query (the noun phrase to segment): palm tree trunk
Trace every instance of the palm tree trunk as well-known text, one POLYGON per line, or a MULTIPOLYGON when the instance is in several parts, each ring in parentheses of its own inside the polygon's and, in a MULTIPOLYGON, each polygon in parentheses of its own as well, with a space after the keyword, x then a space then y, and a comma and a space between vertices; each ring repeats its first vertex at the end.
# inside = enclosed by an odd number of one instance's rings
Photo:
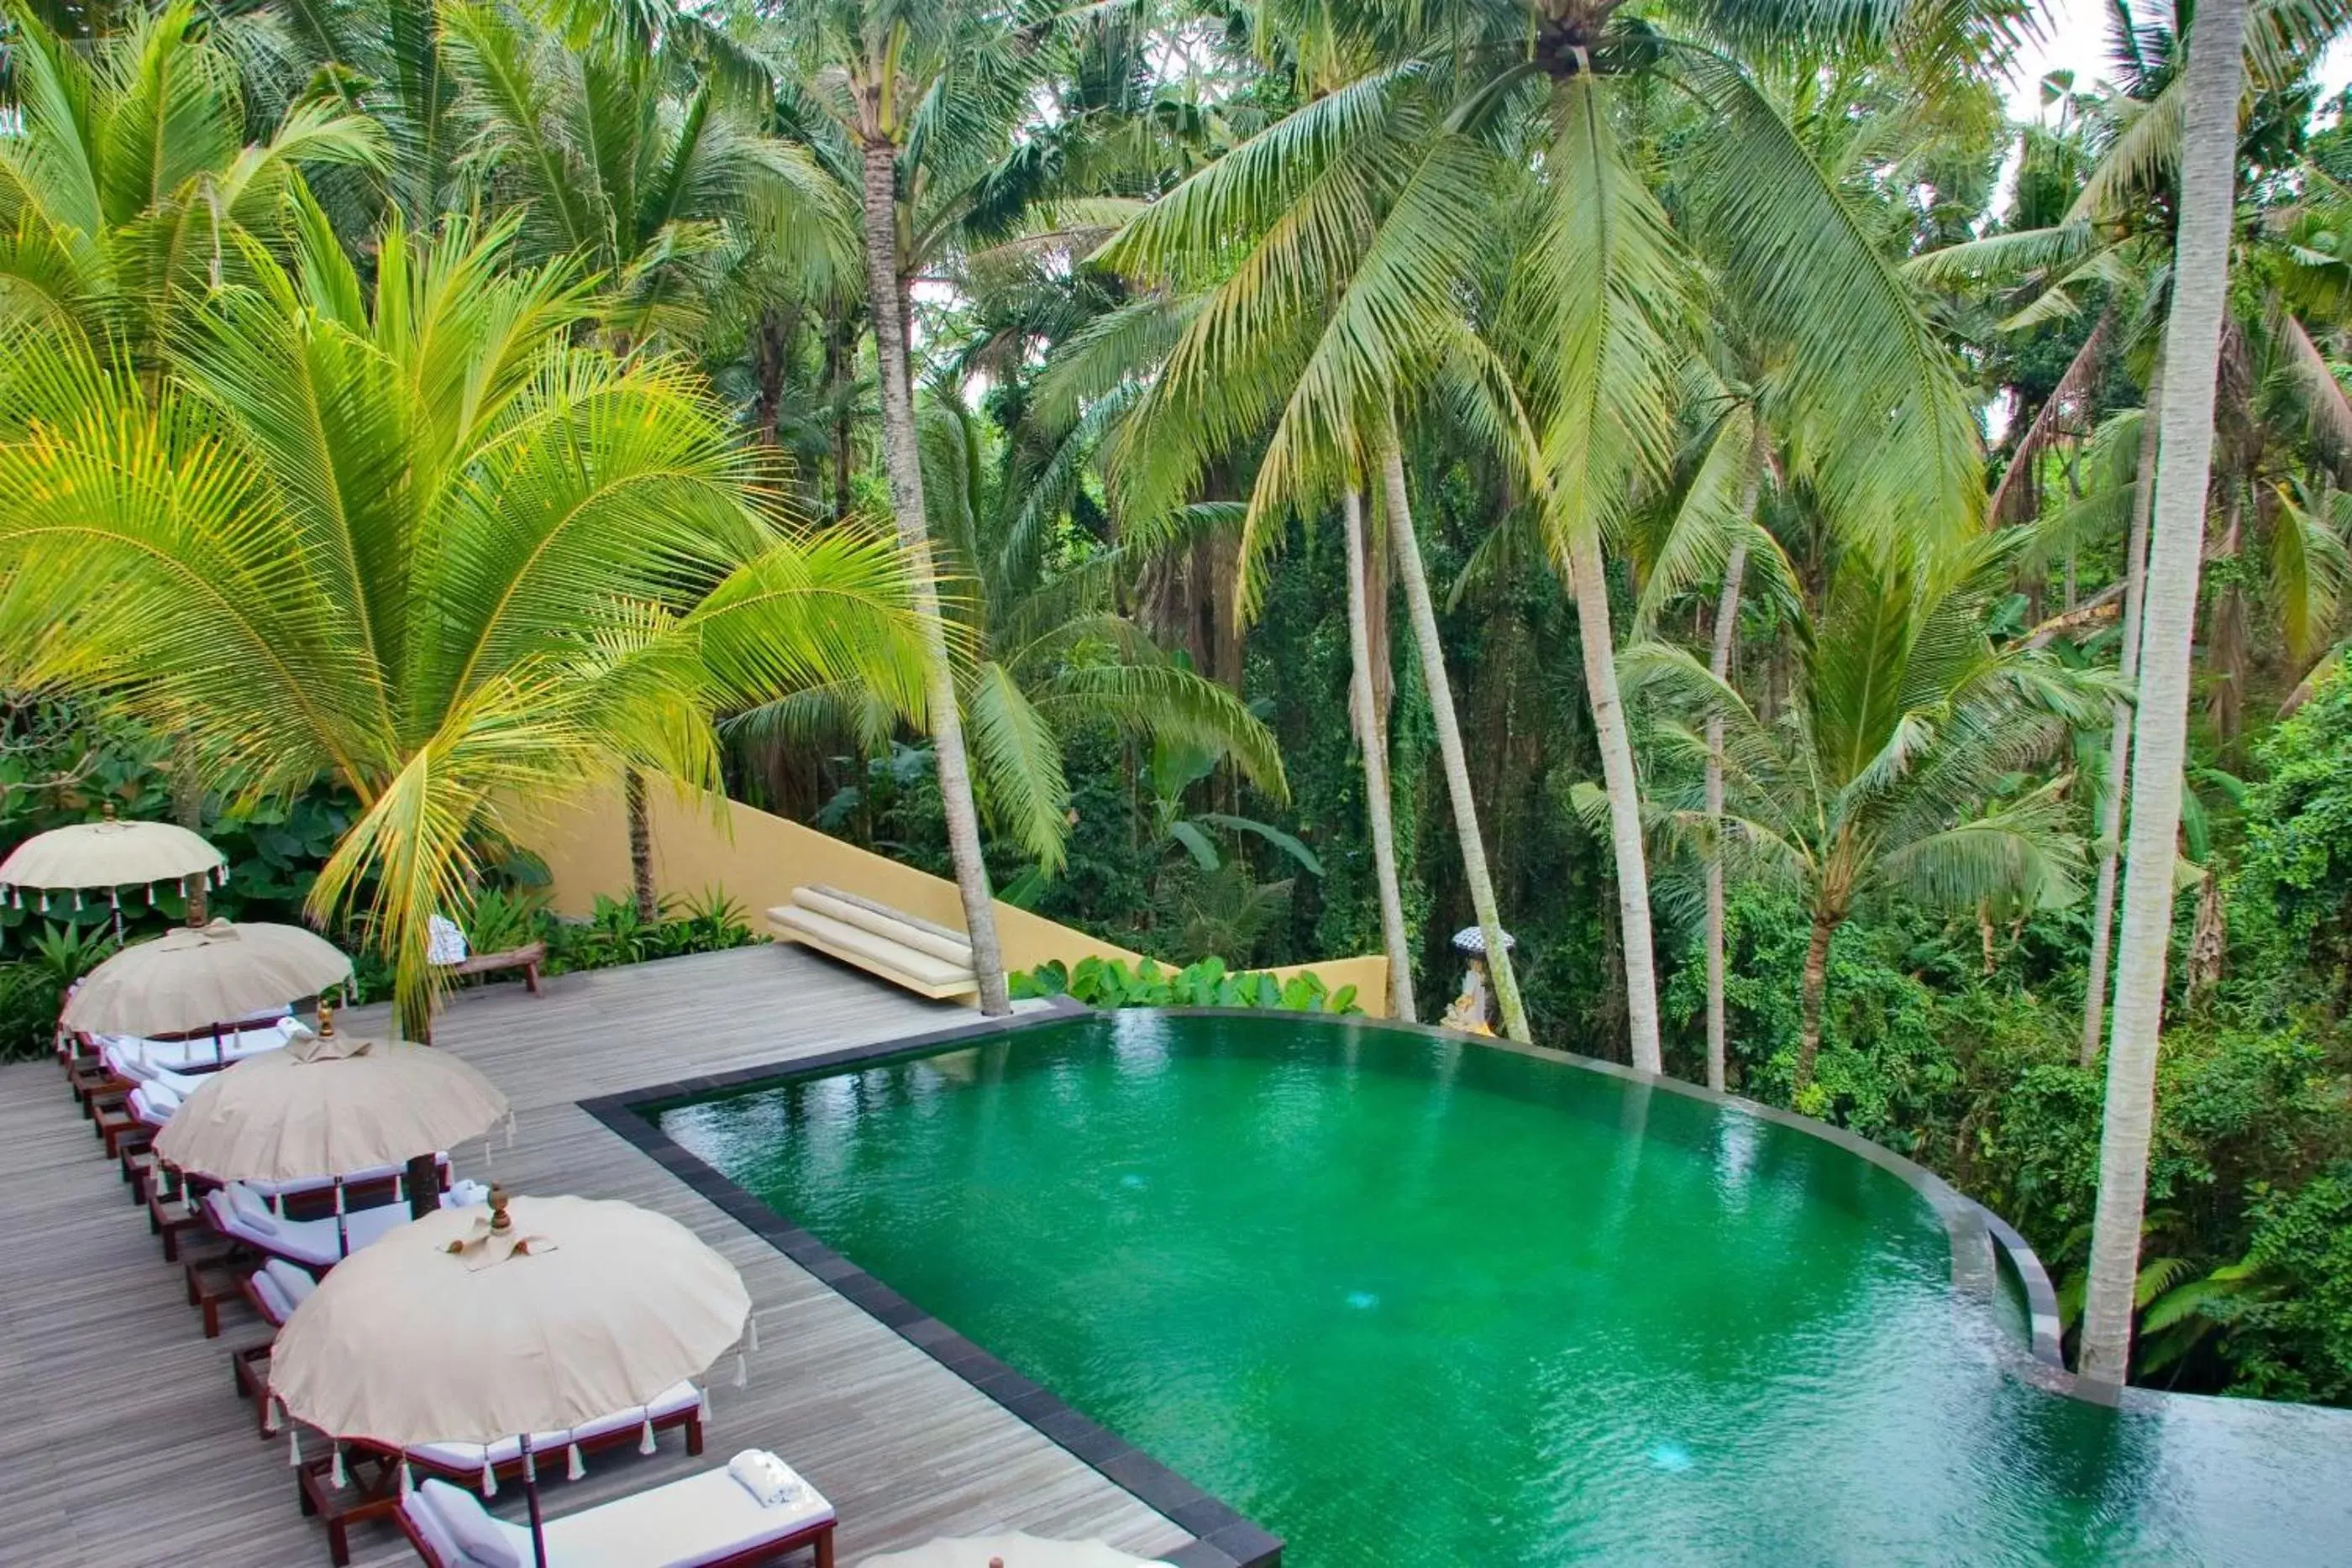
POLYGON ((1385 498, 1394 550, 1430 701, 1438 747, 1452 804, 1465 875, 1475 915, 1485 940, 1487 968, 1507 1037, 1524 1044, 1532 1041, 1513 965, 1505 945, 1496 896, 1483 845, 1458 718, 1452 695, 1432 599, 1412 517, 1400 447, 1392 431, 1383 441, 1381 455, 1385 498))
MULTIPOLYGON (((1704 804, 1710 833, 1706 874, 1706 915, 1707 1087, 1720 1092, 1727 1085, 1727 1013, 1725 993, 1725 893, 1721 845, 1724 799, 1722 717, 1711 716, 1706 726, 1707 758, 1704 776, 1704 804)), ((1727 680, 1744 575, 1747 544, 1744 537, 1734 544, 1727 559, 1712 642, 1709 669, 1718 681, 1727 680)), ((1752 516, 1761 475, 1751 469, 1740 514, 1743 518, 1752 516)))
POLYGON ((2168 943, 2172 928, 2174 845, 2179 821, 2194 623, 2213 429, 2216 371, 2228 281, 2246 0, 2206 0, 2196 11, 2190 31, 2172 302, 2166 331, 2167 381, 2145 601, 2118 967, 2103 1124, 2098 1189, 2077 1370, 2087 1379, 2119 1386, 2127 1376, 2168 943))
MULTIPOLYGON (((2119 847, 2132 731, 2132 706, 2121 700, 2115 703, 2105 785, 2099 804, 2099 864, 2094 902, 2084 1013, 2078 1061, 2086 1068, 2095 1061, 2103 1042, 2119 847)), ((2119 675, 2128 685, 2137 675, 2147 536, 2155 488, 2162 400, 2162 348, 2159 344, 2145 397, 2133 509, 2127 532, 2119 675)))
POLYGON ((853 462, 851 389, 854 376, 854 335, 845 304, 828 319, 825 340, 827 396, 835 401, 832 436, 832 513, 836 523, 847 520, 850 512, 853 462))
POLYGON ((634 901, 638 919, 649 925, 657 923, 661 915, 653 871, 651 829, 645 776, 640 769, 631 766, 624 771, 625 799, 634 901))
POLYGON ((880 375, 887 465, 898 539, 913 580, 925 646, 927 705, 949 841, 973 954, 982 1012, 996 1016, 1010 1012, 1005 974, 978 827, 955 685, 937 594, 899 305, 896 210, 896 148, 886 141, 869 141, 864 145, 863 199, 869 300, 880 375))
POLYGON ((1638 783, 1618 687, 1606 584, 1598 539, 1580 528, 1570 539, 1570 574, 1578 612, 1583 667, 1609 804, 1626 986, 1627 1019, 1632 1063, 1639 1071, 1663 1072, 1652 933, 1638 783))
POLYGON ((1383 727, 1378 722, 1372 682, 1363 517, 1360 496, 1352 486, 1344 493, 1343 516, 1348 576, 1348 612, 1351 657, 1351 698, 1362 752, 1368 814, 1384 943, 1389 960, 1391 1016, 1406 1021, 1415 1021, 1411 947, 1406 930, 1396 867, 1383 727))
POLYGON ((1826 964, 1832 939, 1841 918, 1823 910, 1816 910, 1802 974, 1801 1049, 1795 1066, 1793 1089, 1801 1092, 1811 1083, 1821 1039, 1821 1018, 1826 986, 1826 964))

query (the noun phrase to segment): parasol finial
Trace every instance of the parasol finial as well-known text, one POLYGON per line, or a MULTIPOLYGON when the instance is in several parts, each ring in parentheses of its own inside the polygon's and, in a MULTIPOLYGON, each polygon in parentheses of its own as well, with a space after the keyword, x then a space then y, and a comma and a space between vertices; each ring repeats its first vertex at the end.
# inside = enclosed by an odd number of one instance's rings
POLYGON ((321 1040, 332 1040, 335 1035, 333 1005, 321 998, 318 1008, 319 1026, 316 1036, 321 1040))
POLYGON ((510 1230, 512 1223, 508 1208, 509 1196, 503 1185, 494 1184, 490 1189, 489 1207, 491 1211, 490 1227, 493 1235, 502 1235, 510 1230))

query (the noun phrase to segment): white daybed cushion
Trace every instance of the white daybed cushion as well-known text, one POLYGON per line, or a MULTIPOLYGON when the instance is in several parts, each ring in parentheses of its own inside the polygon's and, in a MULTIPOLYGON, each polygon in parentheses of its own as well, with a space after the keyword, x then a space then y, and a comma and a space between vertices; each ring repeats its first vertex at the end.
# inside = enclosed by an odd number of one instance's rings
POLYGON ((467 1493, 437 1479, 425 1481, 415 1492, 401 1499, 402 1511, 425 1534, 438 1557, 452 1568, 517 1568, 532 1558, 528 1531, 498 1520, 467 1493))
MULTIPOLYGON (((232 1184, 205 1196, 208 1218, 215 1229, 268 1253, 315 1268, 329 1268, 349 1253, 357 1251, 410 1219, 406 1203, 387 1204, 354 1211, 343 1217, 342 1244, 339 1246, 335 1217, 297 1221, 271 1215, 264 1199, 242 1184, 232 1184)), ((487 1191, 470 1181, 442 1195, 442 1207, 456 1207, 483 1201, 487 1191)))
POLYGON ((272 1257, 254 1275, 252 1282, 267 1315, 274 1325, 280 1326, 316 1289, 317 1281, 309 1272, 284 1260, 272 1257))
POLYGON ((768 913, 772 924, 856 957, 880 965, 925 987, 944 988, 973 980, 971 963, 957 965, 885 936, 796 904, 772 908, 768 913))
MULTIPOLYGON (((568 1432, 557 1430, 531 1434, 534 1452, 541 1456, 557 1454, 572 1441, 593 1439, 619 1431, 637 1429, 648 1419, 659 1421, 699 1406, 702 1392, 692 1381, 683 1381, 665 1392, 646 1406, 628 1409, 597 1418, 568 1432)), ((511 1436, 488 1445, 467 1443, 433 1443, 411 1448, 411 1454, 454 1470, 478 1470, 485 1462, 500 1466, 520 1458, 520 1438, 511 1436)))
POLYGON ((824 886, 799 886, 792 891, 793 904, 919 951, 968 971, 974 967, 974 949, 967 937, 949 934, 895 911, 888 911, 824 886))
POLYGON ((135 1075, 132 1066, 177 1071, 208 1068, 273 1050, 283 1049, 299 1025, 289 1017, 274 1025, 223 1035, 216 1057, 215 1043, 209 1036, 196 1040, 166 1041, 150 1040, 130 1036, 100 1037, 100 1056, 125 1075, 135 1075))
MULTIPOLYGON (((549 1568, 698 1568, 835 1519, 834 1509, 811 1487, 805 1487, 797 1504, 764 1509, 724 1468, 706 1471, 651 1490, 628 1495, 544 1524, 549 1568)), ((463 1563, 459 1542, 470 1534, 474 1519, 491 1523, 514 1548, 520 1563, 531 1561, 529 1530, 495 1519, 470 1492, 437 1480, 428 1480, 400 1505, 446 1561, 463 1563)))
POLYGON ((128 1107, 137 1120, 152 1127, 162 1128, 181 1104, 181 1098, 161 1083, 150 1082, 134 1085, 127 1099, 128 1107))
POLYGON ((722 1467, 551 1521, 545 1528, 551 1568, 697 1568, 834 1519, 834 1508, 812 1487, 804 1487, 795 1503, 765 1509, 722 1467))
MULTIPOLYGON (((265 1197, 284 1197, 331 1191, 335 1178, 306 1177, 283 1181, 253 1181, 240 1184, 265 1197)), ((348 1185, 388 1179, 405 1175, 405 1163, 399 1165, 383 1165, 346 1173, 341 1179, 348 1185)), ((449 1166, 449 1156, 445 1151, 436 1156, 446 1181, 449 1166)))

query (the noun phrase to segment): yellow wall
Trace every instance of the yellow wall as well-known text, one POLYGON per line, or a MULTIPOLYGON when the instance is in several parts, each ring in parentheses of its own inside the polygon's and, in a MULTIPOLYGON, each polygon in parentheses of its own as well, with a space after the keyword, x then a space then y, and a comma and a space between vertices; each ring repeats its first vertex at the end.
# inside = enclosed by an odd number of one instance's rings
MULTIPOLYGON (((828 883, 960 931, 965 925, 955 883, 855 847, 800 823, 656 779, 647 789, 656 886, 664 896, 696 896, 716 887, 746 908, 756 929, 764 929, 764 910, 788 902, 793 887, 828 883)), ((568 804, 541 811, 536 821, 519 824, 519 834, 549 865, 553 907, 562 915, 586 915, 597 894, 623 895, 630 884, 626 819, 617 779, 568 804)), ((1071 966, 1087 955, 1139 962, 1141 956, 1000 901, 994 906, 1007 967, 1024 970, 1054 958, 1071 966)), ((1352 983, 1367 1014, 1385 1014, 1386 957, 1372 956, 1319 962, 1273 971, 1285 977, 1302 968, 1314 970, 1334 990, 1352 983)))

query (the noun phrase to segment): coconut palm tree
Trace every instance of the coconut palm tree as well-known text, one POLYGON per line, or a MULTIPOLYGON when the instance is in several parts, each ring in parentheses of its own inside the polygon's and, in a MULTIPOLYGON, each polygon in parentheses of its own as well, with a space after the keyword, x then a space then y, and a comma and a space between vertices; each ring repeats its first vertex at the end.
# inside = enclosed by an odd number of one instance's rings
MULTIPOLYGON (((1661 1063, 1637 782, 1616 685, 1601 550, 1673 446, 1672 376, 1694 321, 1692 259, 1613 118, 1616 93, 1664 77, 1705 108, 1709 127, 1681 194, 1729 294, 1770 325, 1808 401, 1850 416, 1822 421, 1823 443, 1841 451, 1833 504, 1862 517, 1902 517, 1948 534, 1967 525, 1977 493, 1975 430, 1949 363, 1869 235, 1756 82, 1720 46, 1800 36, 1818 20, 1801 11, 1696 7, 1696 37, 1678 40, 1604 4, 1486 0, 1430 11, 1317 6, 1320 58, 1349 74, 1153 204, 1101 256, 1151 286, 1202 298, 1160 375, 1125 469, 1133 492, 1163 500, 1184 493, 1212 460, 1271 428, 1253 493, 1244 552, 1262 549, 1277 507, 1316 511, 1348 484, 1353 447, 1374 448, 1399 404, 1433 382, 1457 386, 1538 490, 1551 556, 1575 597, 1611 810, 1634 1064, 1654 1071, 1661 1063), (1502 321, 1482 323, 1490 344, 1465 329, 1463 298, 1475 279, 1498 272, 1513 280, 1502 321)), ((1899 6, 1873 24, 1934 54, 1952 42, 1899 6)), ((1475 823, 1455 800, 1466 846, 1475 823)))
POLYGON ((539 15, 501 0, 460 0, 439 7, 443 57, 457 90, 453 117, 464 134, 464 178, 493 208, 525 212, 522 242, 529 260, 571 256, 601 271, 611 292, 605 327, 621 347, 653 339, 676 346, 694 329, 709 296, 753 242, 800 235, 845 265, 854 250, 847 193, 820 168, 809 151, 761 130, 753 114, 769 98, 762 77, 757 99, 697 50, 703 30, 630 26, 637 12, 615 12, 583 39, 555 16, 539 15))
POLYGON ((171 322, 217 283, 247 276, 249 239, 282 246, 309 167, 380 168, 387 152, 380 128, 331 99, 301 99, 286 110, 264 140, 250 141, 238 62, 186 0, 157 10, 132 12, 121 27, 86 43, 70 41, 14 6, 0 8, 7 66, 0 90, 0 323, 38 319, 72 327, 93 344, 110 344, 152 371, 171 322))
POLYGON ((910 564, 926 623, 933 627, 927 703, 950 844, 986 1014, 1010 1010, 954 676, 938 596, 910 374, 912 227, 921 183, 935 161, 984 162, 1008 137, 1040 64, 1039 34, 1016 26, 1013 8, 983 0, 942 0, 918 5, 899 0, 824 0, 797 9, 784 20, 796 68, 794 104, 825 118, 854 156, 865 250, 867 307, 877 345, 886 463, 900 545, 910 564))
MULTIPOLYGON (((1969 910, 1988 897, 2027 908, 2063 905, 2076 897, 2083 847, 2069 827, 2062 779, 2011 794, 2013 779, 2064 752, 2074 728, 2105 713, 2106 687, 2021 644, 1995 648, 1983 629, 2019 541, 1991 535, 1931 560, 1880 565, 1857 551, 1835 575, 1818 621, 1802 639, 1799 690, 1777 724, 1766 725, 1738 693, 1679 646, 1642 642, 1622 655, 1628 675, 1670 716, 1656 727, 1661 768, 1696 778, 1715 756, 1723 758, 1723 807, 1662 787, 1652 799, 1662 825, 1752 875, 1788 882, 1801 892, 1812 924, 1801 982, 1801 1032, 1791 1082, 1802 1108, 1819 1050, 1830 952, 1836 932, 1864 897, 1893 895, 1936 906, 1969 910)), ((1606 808, 1590 786, 1579 804, 1591 815, 1606 808)))
MULTIPOLYGON (((2105 360, 2122 354, 2146 365, 2137 464, 2133 466, 2123 545, 2119 668, 2128 685, 2140 656, 2142 580, 2157 470, 2165 316, 2168 308, 2186 84, 2178 31, 2116 4, 2110 27, 2119 89, 2108 99, 2069 97, 2103 152, 2073 185, 2074 156, 2053 159, 2035 200, 2019 199, 2021 212, 2044 213, 2053 198, 2066 199, 2063 214, 1920 255, 1906 269, 1923 283, 1990 285, 2004 311, 2003 332, 2031 332, 2078 314, 2093 290, 2109 301, 2049 398, 2019 440, 1991 504, 1996 515, 2013 521, 2031 511, 2038 455, 2052 443, 2061 408, 2082 406, 2105 360)), ((2342 284, 2291 225, 2251 229, 2239 242, 2262 286, 2238 301, 2228 342, 2236 392, 2223 411, 2232 432, 2224 483, 2243 491, 2263 482, 2255 471, 2266 452, 2307 451, 2340 468, 2352 445, 2352 407, 2316 344, 2314 326, 2343 318, 2342 284)), ((2104 1042, 2111 938, 2133 720, 2130 704, 2118 701, 2110 726, 2109 760, 2098 800, 2098 863, 2079 1059, 2089 1066, 2104 1042)), ((2336 6, 2301 0, 2254 0, 2243 35, 2244 78, 2256 98, 2294 103, 2342 18, 2336 6)), ((2269 594, 2291 630, 2332 613, 2341 542, 2303 508, 2288 504, 2274 512, 2269 594)), ((2243 604, 2234 583, 2216 605, 2216 698, 2231 720, 2242 675, 2243 604)), ((2314 169, 2299 222, 2342 203, 2333 180, 2314 169)), ((2075 511, 2100 519, 2115 512, 2103 497, 2075 511)), ((2305 656, 2305 639, 2290 634, 2291 654, 2305 656)), ((2226 533, 2219 548, 2235 554, 2239 541, 2226 533)))
POLYGON ((313 915, 357 914, 391 963, 404 1024, 425 1028, 437 980, 425 955, 429 917, 461 902, 485 840, 504 836, 534 800, 563 798, 625 761, 717 785, 709 714, 809 684, 865 677, 917 717, 922 706, 920 639, 910 591, 886 541, 851 530, 804 539, 777 526, 759 471, 697 379, 673 361, 618 357, 582 340, 597 303, 588 277, 569 263, 508 270, 516 228, 452 220, 429 237, 392 220, 363 279, 316 204, 302 204, 288 266, 249 255, 251 284, 225 286, 189 321, 153 385, 68 331, 20 326, 0 355, 0 560, 9 615, 70 625, 75 635, 39 676, 112 702, 185 741, 207 785, 244 796, 286 794, 328 775, 354 792, 362 809, 310 895, 313 915))
POLYGON ((2246 5, 2243 0, 2203 0, 2192 18, 2182 89, 2179 192, 2150 545, 2145 586, 2121 934, 2096 1205, 2077 1370, 2087 1378, 2119 1385, 2127 1375, 2168 954, 2173 921, 2175 841, 2180 815, 2192 643, 2213 432, 2216 371, 2228 291, 2246 5))

